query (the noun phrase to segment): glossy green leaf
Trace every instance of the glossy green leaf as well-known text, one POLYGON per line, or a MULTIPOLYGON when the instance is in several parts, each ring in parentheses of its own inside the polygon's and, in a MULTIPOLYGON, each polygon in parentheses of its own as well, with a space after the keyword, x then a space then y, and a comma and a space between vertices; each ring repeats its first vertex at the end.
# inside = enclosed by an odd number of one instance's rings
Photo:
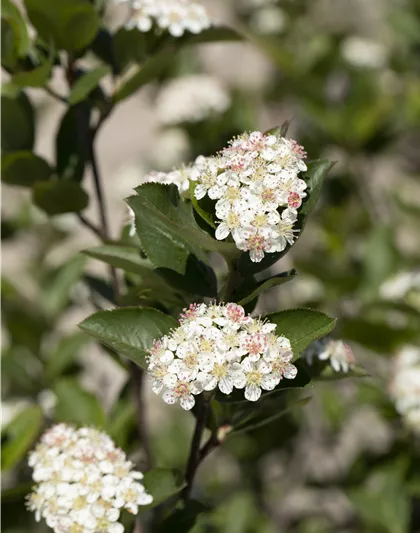
POLYGON ((43 87, 51 76, 52 66, 52 60, 46 60, 43 64, 29 71, 24 71, 14 74, 11 81, 14 85, 22 87, 43 87))
POLYGON ((29 187, 38 182, 48 181, 52 174, 52 170, 49 164, 42 158, 29 151, 18 151, 6 154, 2 154, 1 161, 2 181, 12 185, 29 187))
POLYGON ((336 321, 323 313, 315 310, 302 308, 292 309, 266 315, 264 318, 276 324, 276 334, 285 336, 290 340, 294 357, 295 358, 312 342, 326 335, 332 331, 335 325, 336 321))
POLYGON ((72 212, 79 212, 86 208, 89 202, 89 197, 82 187, 76 182, 60 180, 35 183, 33 190, 33 202, 50 216, 72 212))
POLYGON ((4 153, 8 152, 26 150, 32 150, 35 135, 34 112, 31 104, 25 93, 14 85, 8 84, 2 86, 1 93, 1 107, 2 111, 1 126, 1 146, 4 153))
POLYGON ((81 387, 75 379, 68 378, 57 381, 53 390, 57 397, 57 403, 55 411, 55 417, 57 421, 85 425, 92 425, 103 429, 107 423, 105 414, 100 403, 96 397, 81 387))
POLYGON ((24 458, 26 454, 34 444, 43 426, 43 415, 41 409, 36 406, 32 406, 25 409, 17 415, 2 433, 2 442, 1 467, 2 471, 13 468, 18 462, 24 458))
POLYGON ((137 195, 128 198, 127 202, 134 211, 136 218, 136 230, 141 242, 142 248, 155 266, 169 268, 179 273, 184 274, 189 255, 194 255, 200 260, 205 262, 206 258, 201 249, 215 251, 223 254, 236 253, 236 247, 232 244, 218 242, 200 228, 195 221, 191 203, 182 200, 175 185, 168 186, 155 183, 147 183, 136 189, 137 195))
POLYGON ((106 65, 102 65, 90 71, 78 78, 72 88, 68 98, 69 105, 74 105, 83 100, 96 88, 100 81, 105 76, 110 73, 110 67, 106 65))
POLYGON ((104 262, 116 268, 120 268, 127 272, 131 272, 141 275, 148 273, 153 273, 153 265, 145 258, 141 257, 139 249, 133 246, 126 246, 114 244, 108 244, 84 250, 84 254, 104 262))
POLYGON ((86 102, 82 102, 68 108, 66 113, 62 116, 55 142, 56 163, 58 175, 62 178, 81 181, 84 175, 85 165, 89 158, 89 128, 91 112, 91 106, 86 102))
POLYGON ((239 288, 233 299, 241 305, 246 305, 268 289, 288 282, 294 279, 297 275, 296 269, 292 269, 292 270, 279 274, 258 282, 252 282, 247 286, 245 285, 239 288))
POLYGON ((186 485, 183 475, 179 472, 175 470, 164 468, 156 468, 145 473, 144 478, 142 482, 147 492, 153 496, 153 502, 146 506, 141 506, 140 511, 144 512, 159 505, 172 496, 180 492, 186 485))
POLYGON ((171 329, 178 326, 177 320, 155 309, 137 307, 127 307, 105 311, 100 311, 87 318, 78 326, 85 332, 103 342, 130 359, 143 368, 147 367, 146 360, 147 350, 153 347, 153 341, 169 333, 171 329))
POLYGON ((87 46, 95 37, 99 28, 99 19, 93 5, 86 0, 61 0, 58 2, 55 0, 25 0, 25 4, 28 16, 33 25, 41 37, 48 43, 52 41, 56 47, 72 51, 81 49, 87 46))

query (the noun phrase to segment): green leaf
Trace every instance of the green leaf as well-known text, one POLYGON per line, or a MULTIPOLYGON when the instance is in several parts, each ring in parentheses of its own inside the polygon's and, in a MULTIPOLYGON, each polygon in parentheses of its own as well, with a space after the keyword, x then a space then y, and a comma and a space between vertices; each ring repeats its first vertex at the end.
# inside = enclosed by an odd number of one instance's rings
POLYGON ((147 35, 136 28, 128 29, 120 27, 113 37, 112 42, 113 57, 118 67, 119 71, 123 71, 131 62, 139 63, 143 62, 147 56, 147 47, 148 41, 151 37, 150 34, 147 35))
POLYGON ((51 176, 52 170, 48 163, 42 158, 29 151, 19 151, 6 154, 2 154, 1 161, 2 181, 12 185, 27 187, 31 186, 38 182, 47 181, 51 176))
POLYGON ((234 300, 238 302, 238 304, 243 305, 247 304, 256 298, 262 293, 271 288, 285 283, 294 279, 297 275, 296 269, 292 269, 292 270, 279 274, 258 282, 254 281, 250 282, 248 286, 244 285, 238 288, 237 292, 234 296, 234 300))
POLYGON ((116 92, 114 98, 115 102, 118 102, 127 98, 133 94, 144 85, 158 78, 166 69, 173 60, 173 49, 165 48, 146 61, 135 74, 122 84, 122 85, 116 92))
MULTIPOLYGON (((308 170, 303 174, 299 176, 307 182, 307 196, 298 213, 298 220, 295 228, 300 230, 296 241, 301 235, 305 226, 308 216, 313 210, 320 196, 323 183, 326 177, 328 172, 335 163, 325 160, 317 160, 307 163, 308 170)), ((267 254, 260 263, 253 263, 249 258, 249 254, 245 253, 241 255, 239 263, 240 271, 245 275, 254 274, 268 268, 274 264, 290 250, 291 246, 288 245, 282 252, 267 254)))
POLYGON ((188 533, 192 531, 200 514, 210 511, 209 507, 198 501, 189 500, 182 509, 177 509, 160 523, 157 529, 156 533, 188 533))
POLYGON ((75 379, 66 378, 58 381, 54 387, 54 391, 57 397, 57 403, 55 413, 55 417, 57 421, 85 425, 93 425, 101 428, 105 427, 107 422, 105 414, 97 398, 82 388, 75 379))
POLYGON ((46 83, 50 77, 52 69, 52 60, 46 60, 43 64, 29 71, 24 71, 14 74, 11 81, 14 85, 22 87, 43 87, 46 83))
POLYGON ((1 467, 2 471, 8 469, 13 468, 18 462, 24 458, 26 454, 33 445, 39 434, 43 425, 43 415, 41 409, 35 405, 27 408, 18 414, 11 423, 7 426, 2 434, 2 442, 1 467))
POLYGON ((169 333, 172 328, 176 328, 178 324, 175 319, 152 308, 127 307, 105 311, 100 311, 87 318, 78 326, 85 332, 103 342, 130 359, 143 368, 147 367, 146 359, 148 349, 152 348, 153 341, 169 333))
POLYGON ((80 332, 63 337, 47 359, 45 367, 46 380, 52 381, 65 372, 72 364, 81 348, 90 340, 88 336, 80 332))
POLYGON ((141 275, 152 272, 153 266, 147 259, 141 257, 139 249, 133 246, 126 246, 115 244, 109 244, 95 247, 83 251, 84 254, 104 262, 116 268, 120 268, 127 272, 130 272, 141 275))
POLYGON ((103 77, 110 73, 111 70, 109 66, 103 65, 92 70, 83 75, 77 80, 73 86, 68 98, 69 105, 73 105, 83 100, 96 88, 100 81, 103 77))
POLYGON ((22 58, 26 56, 28 50, 30 45, 30 41, 25 21, 20 11, 11 0, 1 0, 1 15, 2 19, 5 19, 12 29, 14 36, 14 45, 17 56, 22 58))
POLYGON ((35 183, 33 190, 33 202, 50 216, 72 212, 80 212, 88 206, 89 198, 87 194, 81 186, 77 182, 59 180, 35 183))
POLYGON ((216 229, 215 217, 213 216, 214 210, 214 202, 206 196, 206 197, 200 200, 197 200, 194 194, 195 188, 199 185, 195 182, 191 181, 190 184, 190 190, 189 188, 191 202, 195 210, 198 214, 208 225, 214 229, 216 229))
POLYGON ((59 267, 45 284, 43 290, 41 297, 41 303, 43 308, 48 316, 53 317, 58 316, 66 307, 70 299, 70 292, 76 283, 81 279, 86 262, 86 258, 81 255, 76 254, 59 267))
POLYGON ((270 416, 266 416, 259 414, 255 416, 252 416, 244 422, 233 428, 232 436, 237 434, 255 430, 277 421, 280 418, 289 413, 297 407, 302 407, 309 403, 312 398, 311 396, 302 398, 290 405, 286 408, 270 416))
POLYGON ((99 28, 99 19, 92 4, 86 0, 61 0, 58 2, 55 0, 25 0, 25 5, 29 18, 41 37, 48 43, 52 40, 57 48, 73 51, 81 49, 87 46, 95 37, 99 28))
POLYGON ((105 28, 101 28, 97 34, 94 41, 91 43, 90 48, 93 53, 100 59, 105 63, 111 66, 114 75, 117 75, 121 72, 117 63, 113 47, 113 42, 114 40, 112 34, 105 28))
POLYGON ((18 88, 10 84, 4 84, 1 90, 1 107, 2 111, 1 126, 1 145, 3 152, 9 152, 23 150, 32 150, 35 134, 34 112, 31 104, 25 93, 18 88))
POLYGON ((264 318, 276 324, 276 334, 285 336, 290 340, 293 352, 295 358, 312 342, 326 335, 332 331, 335 325, 336 321, 323 313, 315 310, 304 308, 292 309, 266 315, 264 318))
POLYGON ((60 177, 77 181, 81 181, 84 175, 85 165, 89 158, 88 136, 91 112, 91 106, 86 102, 82 102, 69 108, 62 118, 56 138, 56 158, 57 172, 60 177))
POLYGON ((180 492, 186 485, 185 481, 181 473, 175 470, 163 468, 156 468, 145 473, 144 478, 142 481, 147 492, 153 496, 153 502, 149 505, 145 506, 141 506, 140 510, 142 513, 159 505, 172 496, 180 492))
POLYGON ((209 28, 202 31, 198 34, 184 34, 180 41, 180 44, 192 44, 209 43, 225 41, 239 41, 244 40, 244 37, 238 32, 234 29, 226 26, 213 26, 209 28))
POLYGON ((140 240, 142 248, 155 266, 169 268, 181 274, 185 274, 185 269, 189 255, 195 255, 199 260, 206 261, 206 257, 201 249, 218 252, 223 254, 236 253, 236 247, 232 244, 219 242, 200 229, 195 220, 191 203, 182 200, 175 185, 170 186, 154 183, 146 183, 136 189, 137 195, 128 198, 127 202, 134 212, 136 217, 136 230, 140 240))

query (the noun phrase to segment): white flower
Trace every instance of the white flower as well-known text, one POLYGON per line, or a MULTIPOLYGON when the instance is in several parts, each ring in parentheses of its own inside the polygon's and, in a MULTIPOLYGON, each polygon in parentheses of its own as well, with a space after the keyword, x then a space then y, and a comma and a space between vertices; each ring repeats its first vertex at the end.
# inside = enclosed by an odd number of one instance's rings
POLYGON ((341 340, 332 340, 327 337, 314 342, 306 349, 303 355, 309 365, 312 365, 314 357, 322 361, 328 361, 335 372, 347 372, 355 363, 355 359, 352 351, 349 345, 348 345, 341 340))
POLYGON ((405 346, 397 355, 394 360, 393 369, 393 375, 389 387, 390 394, 395 403, 397 411, 403 416, 406 423, 414 432, 420 434, 420 351, 418 347, 410 346, 405 346))
POLYGON ((261 394, 261 389, 270 390, 276 386, 283 377, 293 380, 298 370, 289 362, 292 358, 291 344, 287 338, 274 335, 275 324, 250 317, 240 305, 234 303, 215 305, 193 304, 180 316, 180 326, 168 335, 155 342, 148 360, 148 372, 153 380, 152 389, 157 394, 161 393, 165 402, 171 404, 178 402, 187 411, 195 405, 195 395, 218 388, 224 394, 230 394, 234 388, 245 388, 245 398, 255 402, 261 394))
POLYGON ((156 110, 158 118, 162 124, 169 125, 178 124, 186 122, 198 122, 204 120, 213 115, 223 113, 229 108, 231 101, 230 96, 222 85, 217 79, 207 75, 190 75, 171 80, 163 87, 158 96, 156 104, 156 110))
POLYGON ((137 27, 141 32, 147 32, 151 30, 154 24, 160 29, 167 30, 173 37, 180 37, 187 31, 196 34, 211 26, 210 19, 204 7, 194 0, 116 0, 120 3, 130 3, 132 10, 131 16, 126 26, 129 29, 137 27))
POLYGON ((408 299, 412 303, 420 307, 420 271, 414 271, 412 272, 400 272, 383 283, 380 288, 380 294, 382 298, 389 300, 395 300, 408 299))
POLYGON ((385 65, 387 57, 387 51, 383 44, 373 40, 364 38, 357 36, 353 36, 346 39, 343 43, 341 48, 341 52, 345 60, 353 66, 365 68, 380 68, 385 65))
POLYGON ((33 478, 37 484, 28 498, 28 508, 34 512, 37 522, 43 517, 48 525, 57 533, 67 533, 71 531, 91 533, 97 531, 113 533, 122 533, 124 528, 118 521, 122 508, 137 515, 139 505, 146 505, 152 502, 152 496, 148 495, 139 480, 143 475, 132 470, 133 464, 127 460, 125 453, 104 433, 92 428, 74 428, 65 424, 58 424, 49 429, 41 438, 39 443, 29 457, 29 465, 34 469, 33 478))

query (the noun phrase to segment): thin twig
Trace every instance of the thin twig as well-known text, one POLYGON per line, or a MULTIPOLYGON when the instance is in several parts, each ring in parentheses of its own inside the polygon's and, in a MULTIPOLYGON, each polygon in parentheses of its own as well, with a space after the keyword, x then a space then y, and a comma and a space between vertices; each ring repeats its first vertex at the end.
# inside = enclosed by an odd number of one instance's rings
POLYGON ((149 437, 147 420, 145 416, 146 410, 144 404, 144 381, 145 375, 141 368, 131 361, 129 364, 131 379, 131 388, 133 401, 136 409, 136 423, 137 433, 143 446, 145 459, 144 464, 144 470, 147 471, 152 467, 152 456, 150 446, 150 439, 149 437))
POLYGON ((84 225, 103 241, 104 238, 102 234, 102 231, 97 227, 83 215, 79 212, 77 215, 79 219, 82 223, 84 225))
POLYGON ((45 88, 44 89, 50 96, 59 101, 62 103, 67 104, 67 99, 58 93, 53 89, 49 86, 47 85, 43 87, 45 88))
POLYGON ((186 486, 182 493, 182 498, 186 501, 189 499, 195 475, 200 462, 200 447, 203 433, 205 429, 207 420, 210 410, 210 404, 203 394, 197 396, 197 402, 196 425, 191 444, 185 475, 186 486))

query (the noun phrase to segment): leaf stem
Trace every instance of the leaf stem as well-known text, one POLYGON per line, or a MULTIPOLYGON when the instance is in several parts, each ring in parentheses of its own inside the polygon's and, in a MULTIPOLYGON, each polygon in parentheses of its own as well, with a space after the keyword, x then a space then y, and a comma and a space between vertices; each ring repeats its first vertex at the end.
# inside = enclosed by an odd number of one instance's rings
POLYGON ((190 496, 196 472, 199 465, 202 459, 201 454, 200 447, 203 433, 206 427, 206 423, 210 412, 210 403, 203 393, 197 396, 197 403, 196 424, 191 444, 190 451, 185 474, 185 480, 187 485, 181 494, 184 501, 188 500, 190 496))

